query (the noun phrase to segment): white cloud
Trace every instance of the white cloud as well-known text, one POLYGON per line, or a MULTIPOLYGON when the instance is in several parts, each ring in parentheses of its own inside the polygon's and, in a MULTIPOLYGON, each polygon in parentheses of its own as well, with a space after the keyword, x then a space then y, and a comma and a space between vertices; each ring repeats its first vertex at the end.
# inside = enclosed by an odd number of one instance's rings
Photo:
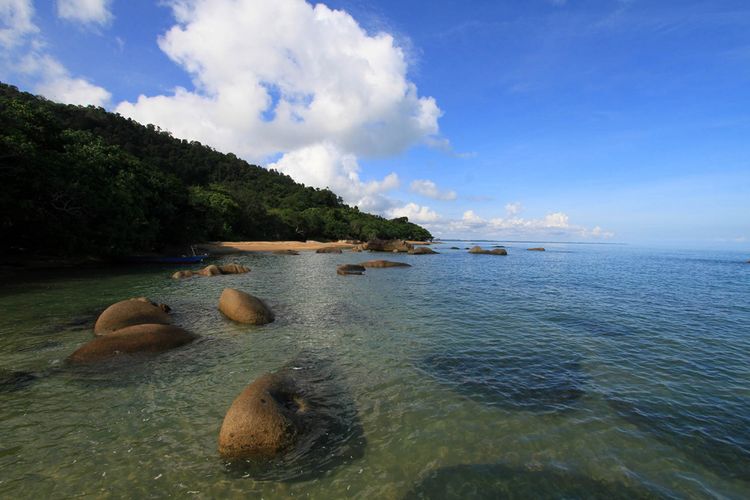
POLYGON ((38 80, 34 91, 52 100, 70 104, 104 106, 110 101, 111 94, 103 88, 95 85, 81 78, 73 78, 64 66, 49 55, 42 55, 33 53, 26 56, 22 61, 19 67, 22 73, 35 76, 38 80))
POLYGON ((380 194, 395 185, 396 175, 373 184, 359 180, 357 160, 362 157, 388 157, 415 145, 438 138, 440 110, 432 97, 420 97, 416 87, 407 77, 408 63, 404 52, 387 32, 368 34, 348 13, 319 4, 313 6, 302 0, 174 0, 170 2, 177 24, 160 37, 159 45, 163 52, 192 76, 194 89, 176 88, 170 95, 141 96, 134 102, 121 102, 116 111, 141 122, 156 124, 179 137, 200 141, 226 152, 231 151, 251 161, 261 162, 276 154, 284 155, 273 166, 301 181, 319 187, 329 186, 348 201, 354 200, 360 207, 388 205, 380 194))
POLYGON ((4 79, 19 77, 33 80, 33 91, 50 99, 72 104, 92 104, 100 106, 106 105, 111 96, 104 88, 97 86, 82 78, 75 77, 57 60, 47 53, 44 41, 39 34, 39 28, 34 22, 34 9, 30 0, 0 0, 0 47, 4 50, 0 51, 0 61, 3 67, 0 76, 4 79))
POLYGON ((521 203, 519 202, 512 202, 505 205, 505 209, 508 216, 514 216, 518 214, 522 211, 523 208, 521 203))
POLYGON ((103 26, 108 24, 113 18, 111 11, 111 0, 57 0, 57 12, 59 17, 66 20, 79 23, 86 25, 98 25, 103 26))
POLYGON ((409 203, 404 206, 391 209, 388 213, 391 218, 404 217, 408 217, 409 221, 420 224, 427 223, 431 223, 439 221, 440 217, 437 213, 426 206, 421 206, 415 203, 409 203))
POLYGON ((382 213, 391 207, 392 202, 384 197, 383 193, 399 188, 400 181, 396 173, 390 173, 380 181, 363 182, 359 176, 360 168, 356 158, 353 154, 341 152, 337 147, 329 143, 322 143, 298 149, 284 155, 269 167, 291 176, 298 181, 311 186, 322 188, 329 188, 344 199, 348 203, 355 205, 364 210, 374 211, 382 213))
POLYGON ((442 200, 455 200, 457 196, 455 191, 440 191, 435 183, 430 180, 423 180, 419 179, 413 181, 410 186, 411 191, 433 199, 442 200))
MULTIPOLYGON (((463 214, 461 219, 446 221, 438 227, 430 226, 429 229, 437 234, 450 236, 469 237, 530 238, 577 239, 608 239, 613 237, 614 233, 604 230, 598 226, 591 229, 571 223, 568 215, 561 212, 554 212, 537 219, 530 219, 510 215, 506 217, 484 218, 477 214, 472 210, 467 210, 463 214)), ((506 211, 511 212, 506 205, 506 211)))
POLYGON ((33 23, 34 10, 31 0, 0 0, 0 46, 9 49, 23 42, 27 35, 37 33, 39 28, 33 23))

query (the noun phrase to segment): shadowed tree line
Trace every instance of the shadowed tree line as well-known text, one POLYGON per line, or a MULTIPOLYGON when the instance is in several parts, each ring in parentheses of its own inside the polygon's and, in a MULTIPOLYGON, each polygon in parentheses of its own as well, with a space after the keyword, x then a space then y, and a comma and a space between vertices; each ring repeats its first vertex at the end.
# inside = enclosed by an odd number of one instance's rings
POLYGON ((278 172, 250 164, 232 154, 223 154, 195 141, 177 139, 152 124, 146 126, 100 108, 57 104, 0 82, 0 236, 2 253, 19 254, 115 256, 143 251, 157 251, 187 243, 213 240, 352 239, 368 240, 374 238, 431 239, 431 233, 404 217, 390 220, 348 206, 330 190, 307 187, 278 172))

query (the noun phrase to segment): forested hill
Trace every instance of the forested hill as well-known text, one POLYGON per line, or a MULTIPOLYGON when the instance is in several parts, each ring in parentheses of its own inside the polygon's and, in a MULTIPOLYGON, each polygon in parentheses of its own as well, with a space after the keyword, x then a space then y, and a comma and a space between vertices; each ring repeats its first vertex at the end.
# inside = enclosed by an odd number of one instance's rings
POLYGON ((307 187, 278 172, 251 165, 232 154, 223 154, 199 143, 177 139, 151 125, 145 126, 100 108, 58 104, 0 83, 0 230, 1 252, 67 256, 78 255, 114 256, 143 251, 156 251, 189 243, 214 240, 351 239, 391 238, 431 239, 430 232, 404 218, 388 220, 348 206, 330 190, 307 187))

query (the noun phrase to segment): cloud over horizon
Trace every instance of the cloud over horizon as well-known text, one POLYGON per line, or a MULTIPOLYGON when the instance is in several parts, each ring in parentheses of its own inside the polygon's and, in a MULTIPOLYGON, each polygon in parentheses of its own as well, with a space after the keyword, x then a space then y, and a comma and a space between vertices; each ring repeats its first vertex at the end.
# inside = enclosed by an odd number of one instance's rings
POLYGON ((57 0, 57 12, 59 17, 68 21, 74 22, 89 26, 95 25, 104 26, 110 23, 113 17, 111 10, 111 6, 112 0, 57 0))

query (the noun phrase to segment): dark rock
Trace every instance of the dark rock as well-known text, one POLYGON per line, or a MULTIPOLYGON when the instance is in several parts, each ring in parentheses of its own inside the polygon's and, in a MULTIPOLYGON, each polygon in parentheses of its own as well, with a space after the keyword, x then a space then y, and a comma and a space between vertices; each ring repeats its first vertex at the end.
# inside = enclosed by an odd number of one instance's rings
POLYGON ((570 499, 605 498, 610 500, 649 499, 661 498, 661 496, 640 485, 604 481, 552 467, 532 469, 499 464, 463 464, 438 468, 430 472, 406 494, 405 499, 528 499, 570 499))
POLYGON ((406 263, 400 262, 391 261, 383 260, 371 260, 362 263, 359 265, 365 268, 379 268, 402 267, 411 267, 411 265, 406 263))
POLYGON ((0 393, 7 392, 14 392, 22 389, 28 386, 39 378, 37 375, 33 373, 24 371, 12 371, 4 369, 0 369, 0 393))
POLYGON ((419 246, 414 248, 408 252, 409 254, 414 255, 438 254, 439 253, 435 251, 428 247, 423 246, 419 246))
POLYGON ((362 275, 365 271, 365 267, 361 265, 351 264, 346 264, 337 266, 337 274, 342 275, 362 275))
POLYGON ((451 250, 460 250, 460 248, 458 247, 453 246, 455 247, 450 247, 451 250))
POLYGON ((98 362, 126 354, 141 354, 145 353, 154 354, 178 347, 193 341, 197 336, 176 326, 160 324, 140 324, 121 329, 109 334, 97 337, 81 347, 68 357, 68 361, 75 364, 98 362))
POLYGON ((172 318, 167 314, 169 307, 164 304, 157 304, 144 297, 121 301, 111 305, 103 311, 96 321, 94 328, 95 335, 105 335, 121 329, 127 327, 140 324, 169 324, 172 318))
POLYGON ((335 247, 324 247, 316 250, 316 253, 324 254, 341 254, 342 252, 343 251, 339 248, 335 247))
POLYGON ((275 318, 274 314, 264 301, 247 293, 231 288, 225 288, 222 293, 219 302, 219 308, 221 312, 229 318, 235 321, 248 324, 261 325, 273 322, 275 318))
POLYGON ((529 248, 526 250, 531 251, 539 251, 544 252, 545 250, 545 248, 541 247, 535 247, 533 248, 529 248))
POLYGON ((297 256, 301 254, 298 252, 294 250, 288 249, 286 250, 277 250, 272 252, 273 254, 280 255, 293 255, 297 256))

